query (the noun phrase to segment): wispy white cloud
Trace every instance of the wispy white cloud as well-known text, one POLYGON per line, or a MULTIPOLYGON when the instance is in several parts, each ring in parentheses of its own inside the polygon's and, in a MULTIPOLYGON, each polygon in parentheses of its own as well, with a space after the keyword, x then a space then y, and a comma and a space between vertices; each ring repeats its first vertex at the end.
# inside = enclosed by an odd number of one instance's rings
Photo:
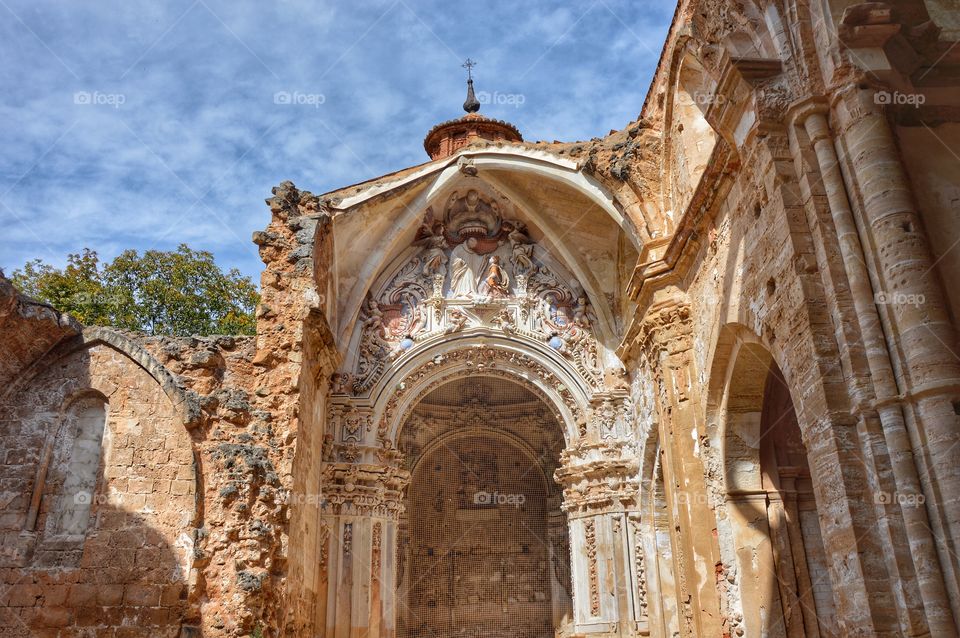
POLYGON ((109 259, 125 248, 171 248, 182 242, 215 252, 219 262, 256 277, 261 265, 249 235, 266 224, 268 213, 262 201, 283 178, 318 193, 424 161, 421 138, 434 123, 459 116, 463 93, 462 57, 478 59, 477 88, 491 94, 522 95, 523 101, 486 104, 483 113, 515 122, 527 139, 588 139, 624 125, 639 113, 673 9, 670 3, 625 1, 448 3, 437 0, 371 0, 360 2, 186 0, 164 3, 141 0, 70 3, 29 0, 1 0, 0 5, 0 89, 0 223, 0 266, 8 271, 35 257, 62 264, 67 254, 90 246, 109 259), (275 104, 277 92, 300 96, 300 104, 275 104))

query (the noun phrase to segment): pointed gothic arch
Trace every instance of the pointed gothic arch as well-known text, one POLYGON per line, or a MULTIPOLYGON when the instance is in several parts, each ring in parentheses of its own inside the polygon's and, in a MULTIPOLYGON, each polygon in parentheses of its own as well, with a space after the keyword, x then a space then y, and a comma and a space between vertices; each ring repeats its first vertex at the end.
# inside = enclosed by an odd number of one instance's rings
POLYGON ((358 193, 339 200, 333 207, 335 236, 349 237, 349 246, 341 242, 337 254, 337 274, 353 283, 338 295, 339 304, 337 333, 342 344, 348 341, 366 296, 391 263, 408 251, 423 223, 425 211, 440 209, 451 192, 486 185, 505 197, 527 224, 535 226, 545 242, 582 286, 584 293, 596 309, 600 330, 612 350, 615 346, 615 318, 605 296, 612 291, 605 290, 594 274, 595 265, 571 247, 569 228, 559 227, 542 209, 559 204, 545 196, 532 196, 534 184, 547 184, 563 195, 565 206, 573 206, 572 222, 587 217, 601 221, 624 236, 633 256, 640 247, 638 233, 615 196, 597 180, 584 172, 580 163, 548 153, 524 148, 490 148, 463 151, 454 158, 439 160, 397 178, 358 189, 358 193))

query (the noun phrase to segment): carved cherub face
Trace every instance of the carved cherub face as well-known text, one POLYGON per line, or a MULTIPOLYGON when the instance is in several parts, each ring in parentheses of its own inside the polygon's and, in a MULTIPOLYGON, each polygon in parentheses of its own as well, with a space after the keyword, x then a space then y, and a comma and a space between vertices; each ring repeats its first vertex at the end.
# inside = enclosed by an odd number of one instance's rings
POLYGON ((500 260, 499 257, 500 256, 495 255, 491 257, 491 264, 498 265, 500 260))

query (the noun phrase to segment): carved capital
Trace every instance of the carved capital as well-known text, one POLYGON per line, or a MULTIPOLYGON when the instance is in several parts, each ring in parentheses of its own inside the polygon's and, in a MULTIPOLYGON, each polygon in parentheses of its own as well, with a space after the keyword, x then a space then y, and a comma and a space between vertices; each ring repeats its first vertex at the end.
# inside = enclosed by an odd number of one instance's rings
POLYGON ((659 352, 665 350, 671 352, 689 349, 692 345, 692 327, 689 304, 675 302, 653 308, 641 321, 629 349, 632 355, 643 355, 652 360, 656 360, 659 352))
POLYGON ((564 500, 561 508, 569 514, 581 515, 617 511, 630 511, 636 509, 636 500, 639 487, 638 473, 640 466, 635 443, 629 437, 615 440, 604 440, 594 443, 582 443, 561 453, 561 466, 555 473, 555 479, 564 489, 564 500))
POLYGON ((397 520, 404 509, 403 493, 410 480, 409 471, 393 465, 358 464, 337 462, 323 464, 321 471, 321 484, 325 487, 320 509, 324 514, 369 516, 397 520))

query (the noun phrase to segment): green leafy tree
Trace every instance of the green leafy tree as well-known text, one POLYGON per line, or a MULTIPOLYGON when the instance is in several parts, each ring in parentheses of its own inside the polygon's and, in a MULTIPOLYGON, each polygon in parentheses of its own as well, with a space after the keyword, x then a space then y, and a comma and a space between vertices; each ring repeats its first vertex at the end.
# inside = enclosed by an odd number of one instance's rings
POLYGON ((95 251, 86 250, 81 254, 69 254, 67 266, 62 271, 35 259, 13 273, 12 282, 24 293, 72 315, 86 325, 105 325, 157 335, 255 334, 254 312, 259 297, 251 280, 235 269, 225 272, 217 266, 210 252, 193 250, 184 244, 175 251, 148 250, 141 254, 134 250, 126 250, 108 264, 102 265, 95 251))

